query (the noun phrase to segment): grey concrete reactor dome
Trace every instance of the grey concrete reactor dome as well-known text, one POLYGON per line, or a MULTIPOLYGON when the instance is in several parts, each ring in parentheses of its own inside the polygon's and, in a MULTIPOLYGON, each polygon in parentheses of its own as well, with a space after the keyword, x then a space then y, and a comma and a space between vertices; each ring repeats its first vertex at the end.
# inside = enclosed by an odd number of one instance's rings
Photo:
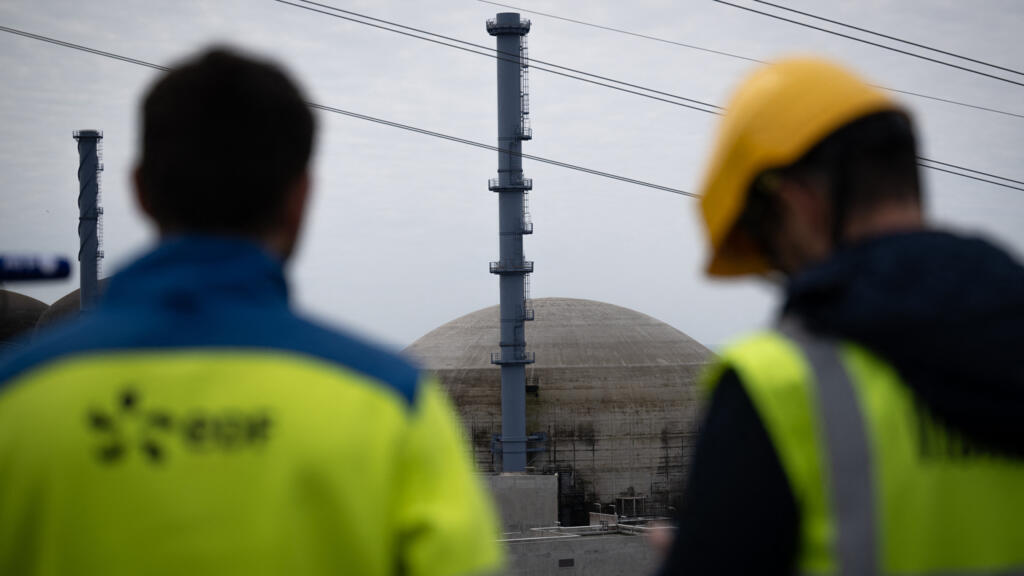
MULTIPOLYGON (((587 513, 625 497, 631 505, 641 502, 634 515, 661 515, 677 504, 697 432, 698 408, 697 378, 714 356, 707 348, 666 323, 627 308, 589 300, 558 298, 533 299, 535 318, 526 331, 527 344, 536 354, 536 363, 527 367, 527 432, 531 437, 528 470, 537 473, 559 473, 559 520, 564 524, 586 523, 587 513)), ((495 305, 452 320, 416 341, 405 351, 437 376, 458 408, 478 469, 484 473, 500 472, 501 458, 491 450, 501 446, 493 439, 501 433, 500 373, 490 362, 490 353, 498 348, 499 308, 495 305)))
POLYGON ((20 347, 25 343, 30 336, 39 318, 49 308, 46 304, 29 296, 6 290, 0 290, 0 352, 20 347))
MULTIPOLYGON (((35 328, 35 333, 38 334, 58 324, 70 321, 78 318, 81 313, 81 289, 79 288, 70 292, 53 303, 40 315, 35 328)), ((101 294, 105 291, 109 282, 109 278, 105 278, 98 281, 98 289, 101 294)))

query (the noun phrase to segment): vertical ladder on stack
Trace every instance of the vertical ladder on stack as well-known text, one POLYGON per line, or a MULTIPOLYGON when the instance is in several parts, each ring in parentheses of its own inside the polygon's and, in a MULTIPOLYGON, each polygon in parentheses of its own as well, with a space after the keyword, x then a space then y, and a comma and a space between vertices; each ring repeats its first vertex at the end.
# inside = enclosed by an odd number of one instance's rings
POLYGON ((524 321, 530 321, 534 320, 535 314, 532 305, 530 279, 530 275, 524 275, 523 279, 524 283, 524 298, 522 306, 523 310, 523 317, 524 321))
POLYGON ((522 233, 525 235, 533 233, 533 227, 532 218, 529 209, 529 192, 524 190, 523 197, 522 233))
POLYGON ((521 107, 522 113, 520 129, 520 137, 525 140, 532 139, 532 131, 529 114, 529 91, 528 72, 529 66, 528 45, 526 36, 522 36, 520 46, 521 85, 520 89, 521 107))

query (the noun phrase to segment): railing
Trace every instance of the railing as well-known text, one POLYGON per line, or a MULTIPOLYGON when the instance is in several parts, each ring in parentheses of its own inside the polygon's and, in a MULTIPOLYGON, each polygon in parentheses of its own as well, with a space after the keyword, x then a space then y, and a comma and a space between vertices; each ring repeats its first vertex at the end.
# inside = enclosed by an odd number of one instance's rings
MULTIPOLYGON (((528 29, 531 25, 531 21, 528 19, 520 18, 518 25, 514 24, 510 26, 510 28, 521 29, 528 29)), ((486 20, 486 26, 489 31, 495 28, 499 28, 496 18, 491 18, 486 20)))
POLYGON ((532 178, 525 178, 520 175, 518 176, 513 176, 508 184, 502 184, 500 178, 492 178, 488 180, 488 186, 491 191, 504 189, 513 190, 528 190, 532 189, 532 178))
POLYGON ((526 351, 515 354, 513 359, 509 360, 503 360, 502 356, 502 352, 491 352, 491 363, 500 365, 503 364, 531 364, 535 362, 535 352, 524 352, 526 351))
POLYGON ((531 261, 510 262, 506 261, 493 261, 489 263, 489 270, 491 274, 510 273, 532 273, 534 269, 534 263, 531 261))
POLYGON ((530 120, 528 116, 523 116, 520 126, 516 129, 516 136, 523 140, 532 140, 532 128, 530 124, 530 120))
POLYGON ((534 539, 562 537, 581 537, 614 533, 634 535, 640 535, 663 531, 675 531, 668 518, 652 518, 644 524, 625 524, 621 522, 605 522, 583 526, 558 526, 531 528, 531 532, 543 535, 530 538, 534 539))

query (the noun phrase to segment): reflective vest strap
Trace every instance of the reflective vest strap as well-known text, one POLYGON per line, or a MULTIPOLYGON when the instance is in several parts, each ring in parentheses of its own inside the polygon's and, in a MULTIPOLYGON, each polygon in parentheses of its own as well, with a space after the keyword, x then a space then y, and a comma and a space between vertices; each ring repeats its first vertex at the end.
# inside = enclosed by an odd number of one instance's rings
POLYGON ((875 509, 876 501, 873 492, 872 464, 864 422, 854 388, 847 371, 841 363, 837 342, 810 334, 803 326, 793 319, 783 319, 779 327, 779 331, 800 347, 814 375, 824 435, 829 485, 836 522, 837 538, 837 564, 841 575, 869 575, 879 573, 875 509))

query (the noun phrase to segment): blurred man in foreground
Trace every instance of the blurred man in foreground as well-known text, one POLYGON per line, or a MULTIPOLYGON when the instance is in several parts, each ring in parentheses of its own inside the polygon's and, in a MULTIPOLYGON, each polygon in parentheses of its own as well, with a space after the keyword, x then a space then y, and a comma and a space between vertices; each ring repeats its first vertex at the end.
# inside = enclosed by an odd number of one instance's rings
POLYGON ((480 574, 500 569, 501 558, 492 511, 461 442, 454 413, 437 384, 400 359, 356 339, 303 320, 290 311, 282 266, 294 250, 307 204, 314 119, 296 86, 275 66, 218 49, 186 62, 161 78, 146 96, 142 109, 142 152, 135 176, 139 203, 161 232, 159 246, 116 275, 96 312, 41 338, 33 348, 0 364, 0 574, 480 574))
POLYGON ((771 274, 785 281, 785 300, 777 329, 752 335, 725 349, 706 381, 711 398, 688 485, 678 537, 662 571, 666 574, 969 574, 1016 573, 1024 568, 1024 368, 1019 356, 1024 345, 1024 269, 1007 254, 984 241, 927 229, 923 217, 915 140, 910 119, 888 96, 833 63, 797 58, 763 67, 744 83, 727 108, 704 186, 701 207, 711 246, 709 275, 771 274))

